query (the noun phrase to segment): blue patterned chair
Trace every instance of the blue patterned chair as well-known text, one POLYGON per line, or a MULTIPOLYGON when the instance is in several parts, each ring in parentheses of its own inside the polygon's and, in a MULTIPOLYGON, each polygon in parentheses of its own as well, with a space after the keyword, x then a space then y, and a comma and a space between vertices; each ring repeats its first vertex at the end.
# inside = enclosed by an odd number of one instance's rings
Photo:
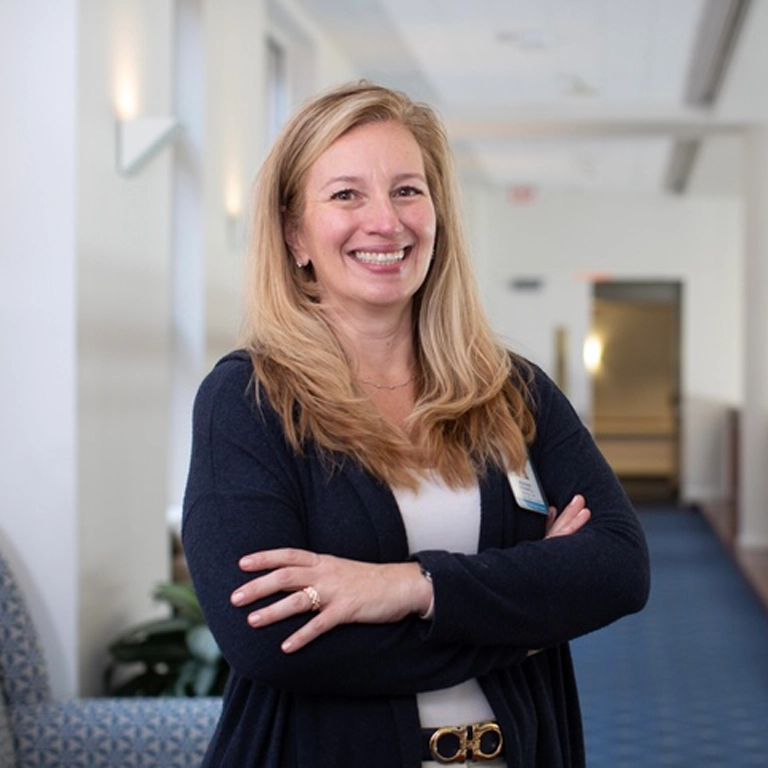
POLYGON ((5 768, 93 768, 97 766, 128 768, 143 766, 150 768, 199 766, 220 712, 221 700, 214 698, 84 698, 57 702, 51 699, 46 668, 36 632, 17 585, 5 559, 0 555, 0 767, 5 768))

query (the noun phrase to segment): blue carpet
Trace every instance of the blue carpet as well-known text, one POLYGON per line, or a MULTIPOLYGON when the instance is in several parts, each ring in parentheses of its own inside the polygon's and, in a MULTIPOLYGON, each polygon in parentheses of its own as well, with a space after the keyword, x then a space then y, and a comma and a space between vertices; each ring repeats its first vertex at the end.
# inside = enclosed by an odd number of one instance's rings
POLYGON ((648 539, 652 564, 652 591, 646 610, 571 643, 582 705, 589 768, 649 768, 658 766, 688 768, 732 768, 768 766, 768 615, 704 519, 695 511, 650 509, 639 512, 648 539))

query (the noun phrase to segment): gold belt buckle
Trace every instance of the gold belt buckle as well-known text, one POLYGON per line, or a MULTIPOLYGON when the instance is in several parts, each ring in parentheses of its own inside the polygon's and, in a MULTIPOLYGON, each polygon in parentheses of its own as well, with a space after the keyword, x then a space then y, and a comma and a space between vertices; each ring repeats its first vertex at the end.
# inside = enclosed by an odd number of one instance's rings
POLYGON ((501 754, 503 743, 503 736, 500 728, 496 722, 485 722, 462 726, 449 726, 436 729, 430 738, 429 746, 432 757, 438 762, 445 764, 463 762, 468 760, 481 761, 492 760, 501 754), (453 755, 446 756, 439 751, 440 742, 447 737, 457 742, 458 745, 453 755), (490 732, 496 735, 496 746, 491 752, 484 752, 481 739, 490 732))

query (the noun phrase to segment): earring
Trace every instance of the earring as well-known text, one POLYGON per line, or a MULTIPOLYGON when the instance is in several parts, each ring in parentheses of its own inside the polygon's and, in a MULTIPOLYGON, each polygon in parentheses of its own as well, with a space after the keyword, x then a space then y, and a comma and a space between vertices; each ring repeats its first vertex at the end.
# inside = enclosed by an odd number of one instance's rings
POLYGON ((306 267, 306 264, 301 262, 302 261, 297 260, 296 262, 296 266, 300 269, 302 269, 306 267))

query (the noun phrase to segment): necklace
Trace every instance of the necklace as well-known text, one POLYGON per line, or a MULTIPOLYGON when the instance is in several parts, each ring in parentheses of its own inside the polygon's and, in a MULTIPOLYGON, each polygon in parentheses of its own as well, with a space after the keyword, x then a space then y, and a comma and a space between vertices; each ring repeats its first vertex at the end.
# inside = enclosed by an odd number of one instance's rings
POLYGON ((397 384, 391 385, 380 384, 365 378, 359 377, 358 380, 363 383, 372 386, 377 389, 382 390, 396 390, 405 387, 413 381, 415 377, 412 374, 406 381, 397 384))

